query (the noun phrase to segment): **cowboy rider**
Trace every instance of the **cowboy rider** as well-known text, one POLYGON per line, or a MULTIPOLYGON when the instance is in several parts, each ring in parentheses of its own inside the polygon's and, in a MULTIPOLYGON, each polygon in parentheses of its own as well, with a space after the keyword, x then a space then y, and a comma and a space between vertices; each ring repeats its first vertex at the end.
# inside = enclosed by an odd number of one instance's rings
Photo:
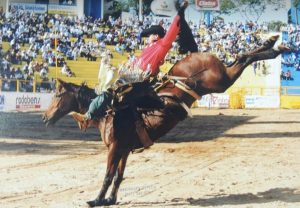
MULTIPOLYGON (((155 77, 159 72, 159 67, 162 65, 166 55, 172 46, 172 44, 176 39, 179 33, 179 42, 185 39, 185 43, 190 42, 189 48, 185 48, 181 44, 182 51, 186 52, 188 51, 192 52, 196 52, 198 49, 194 39, 191 31, 186 21, 184 16, 184 12, 188 4, 188 0, 185 0, 176 2, 178 12, 166 33, 164 29, 161 25, 152 26, 148 29, 145 29, 141 34, 142 37, 149 36, 148 41, 149 44, 143 49, 141 55, 137 57, 133 64, 143 71, 149 71, 150 75, 155 77)), ((106 89, 99 95, 93 100, 89 107, 88 111, 84 114, 77 113, 73 113, 74 119, 82 123, 83 128, 87 128, 89 121, 103 116, 105 115, 107 110, 108 110, 112 100, 112 96, 108 89, 106 89)), ((141 142, 146 149, 153 144, 153 143, 146 130, 142 119, 137 119, 135 123, 136 125, 136 130, 141 142)))

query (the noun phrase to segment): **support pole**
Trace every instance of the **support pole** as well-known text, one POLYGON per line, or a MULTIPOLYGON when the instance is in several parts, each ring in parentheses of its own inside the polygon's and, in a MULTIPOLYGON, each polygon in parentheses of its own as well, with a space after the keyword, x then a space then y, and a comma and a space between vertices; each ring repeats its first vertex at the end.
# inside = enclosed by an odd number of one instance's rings
POLYGON ((143 21, 143 0, 139 0, 139 21, 143 21))
POLYGON ((205 11, 204 14, 205 18, 205 22, 208 27, 211 23, 211 11, 205 11))

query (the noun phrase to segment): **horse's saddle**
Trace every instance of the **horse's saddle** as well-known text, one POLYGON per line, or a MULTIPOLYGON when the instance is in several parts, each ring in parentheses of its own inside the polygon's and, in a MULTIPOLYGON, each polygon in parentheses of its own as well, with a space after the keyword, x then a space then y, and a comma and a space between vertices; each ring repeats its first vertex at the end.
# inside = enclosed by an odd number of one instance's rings
POLYGON ((147 80, 146 80, 142 82, 137 82, 124 85, 117 88, 113 93, 113 99, 112 106, 114 110, 117 110, 121 108, 121 109, 129 106, 134 106, 138 108, 157 109, 165 107, 163 102, 157 94, 154 89, 152 83, 147 80))

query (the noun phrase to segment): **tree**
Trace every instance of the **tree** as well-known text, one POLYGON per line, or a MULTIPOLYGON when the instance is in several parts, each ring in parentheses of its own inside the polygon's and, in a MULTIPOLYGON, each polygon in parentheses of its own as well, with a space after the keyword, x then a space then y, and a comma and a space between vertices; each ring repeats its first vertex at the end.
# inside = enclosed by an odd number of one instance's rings
MULTIPOLYGON (((274 8, 277 9, 284 6, 285 5, 285 1, 271 0, 221 0, 220 12, 218 13, 223 14, 228 14, 232 13, 237 12, 243 17, 247 20, 254 20, 249 16, 256 16, 256 20, 255 18, 254 21, 257 21, 265 11, 268 5, 272 5, 276 7, 274 8)), ((296 0, 294 1, 300 2, 300 0, 296 0)))
POLYGON ((300 5, 300 0, 293 0, 292 3, 292 4, 295 8, 296 14, 296 22, 298 25, 298 9, 300 5))
POLYGON ((137 0, 127 0, 123 1, 120 1, 120 2, 122 6, 123 11, 129 11, 129 8, 133 7, 134 8, 137 10, 138 9, 138 5, 139 1, 137 0))
POLYGON ((236 6, 231 0, 223 0, 221 1, 220 10, 221 12, 219 13, 229 14, 233 11, 235 10, 236 6))
POLYGON ((300 0, 293 0, 292 3, 293 6, 297 8, 298 7, 300 6, 300 0))

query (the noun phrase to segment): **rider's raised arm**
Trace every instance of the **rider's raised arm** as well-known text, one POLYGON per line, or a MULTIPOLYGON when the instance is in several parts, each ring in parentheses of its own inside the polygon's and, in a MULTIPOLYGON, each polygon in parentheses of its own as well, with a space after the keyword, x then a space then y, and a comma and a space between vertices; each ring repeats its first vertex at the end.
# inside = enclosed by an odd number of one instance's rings
POLYGON ((171 44, 175 41, 178 34, 180 30, 180 26, 179 22, 181 17, 178 15, 176 15, 173 20, 170 26, 165 35, 162 39, 161 41, 164 46, 169 45, 173 45, 171 44))

